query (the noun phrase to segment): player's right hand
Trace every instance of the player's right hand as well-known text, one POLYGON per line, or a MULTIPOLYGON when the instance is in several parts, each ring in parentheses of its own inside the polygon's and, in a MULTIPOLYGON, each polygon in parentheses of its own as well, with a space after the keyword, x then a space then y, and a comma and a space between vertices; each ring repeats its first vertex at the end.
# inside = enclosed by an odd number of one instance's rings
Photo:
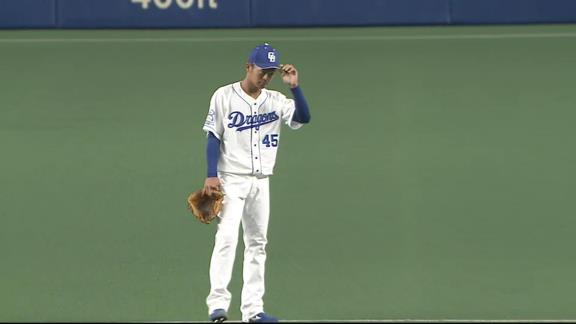
POLYGON ((222 191, 220 181, 218 177, 207 177, 205 181, 205 183, 203 189, 204 194, 211 195, 213 190, 214 191, 222 191))

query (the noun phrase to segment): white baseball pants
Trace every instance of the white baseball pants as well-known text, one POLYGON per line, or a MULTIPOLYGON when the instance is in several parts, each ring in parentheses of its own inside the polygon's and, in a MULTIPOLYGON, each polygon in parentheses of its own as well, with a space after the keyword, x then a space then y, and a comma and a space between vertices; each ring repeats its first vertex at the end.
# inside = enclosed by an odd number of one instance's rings
POLYGON ((211 289, 206 301, 210 313, 219 308, 228 311, 231 300, 231 294, 227 287, 231 279, 239 233, 239 226, 242 222, 244 245, 245 245, 243 265, 243 285, 241 299, 241 309, 243 321, 247 321, 251 317, 263 311, 263 297, 265 290, 265 270, 267 235, 270 208, 269 197, 269 178, 219 172, 219 178, 225 195, 215 238, 215 242, 210 264, 210 279, 211 289))

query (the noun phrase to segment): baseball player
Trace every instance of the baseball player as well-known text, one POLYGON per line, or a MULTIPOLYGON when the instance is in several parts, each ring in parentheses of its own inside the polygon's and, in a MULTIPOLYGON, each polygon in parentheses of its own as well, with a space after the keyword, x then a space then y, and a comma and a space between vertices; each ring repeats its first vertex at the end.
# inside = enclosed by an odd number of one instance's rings
POLYGON ((222 322, 226 320, 232 296, 227 287, 231 279, 240 224, 242 224, 244 241, 243 286, 241 298, 242 322, 277 322, 278 320, 264 311, 263 297, 265 292, 265 270, 267 235, 270 208, 269 197, 269 178, 272 174, 281 137, 280 133, 283 122, 293 129, 297 129, 311 120, 308 105, 300 88, 297 69, 291 64, 280 64, 279 52, 265 42, 255 47, 248 58, 245 78, 241 81, 226 85, 216 90, 211 99, 209 112, 203 128, 209 138, 206 149, 207 161, 207 176, 203 190, 208 193, 220 188, 225 194, 221 212, 219 217, 209 272, 211 289, 206 300, 211 322, 222 322), (280 73, 283 82, 289 86, 294 99, 288 99, 283 93, 265 89, 276 73, 280 73))

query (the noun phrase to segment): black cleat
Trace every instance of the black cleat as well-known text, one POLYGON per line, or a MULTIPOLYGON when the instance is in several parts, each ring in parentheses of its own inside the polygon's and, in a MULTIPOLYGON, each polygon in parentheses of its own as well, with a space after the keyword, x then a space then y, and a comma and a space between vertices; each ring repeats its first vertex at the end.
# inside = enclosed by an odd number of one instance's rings
POLYGON ((267 314, 263 312, 260 313, 254 316, 249 319, 249 322, 254 323, 274 323, 278 322, 278 319, 277 318, 267 314))
POLYGON ((228 319, 227 314, 227 312, 223 309, 215 309, 210 315, 210 321, 216 323, 221 323, 227 320, 228 319))

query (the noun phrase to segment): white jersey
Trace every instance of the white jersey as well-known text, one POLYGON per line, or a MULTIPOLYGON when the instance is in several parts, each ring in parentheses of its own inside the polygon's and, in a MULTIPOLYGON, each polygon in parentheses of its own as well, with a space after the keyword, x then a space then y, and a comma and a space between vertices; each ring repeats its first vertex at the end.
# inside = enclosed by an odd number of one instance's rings
POLYGON ((299 129, 303 125, 292 120, 295 109, 294 99, 289 99, 280 92, 264 89, 256 100, 242 90, 239 81, 222 87, 215 91, 211 99, 209 112, 203 128, 207 132, 211 132, 221 141, 220 150, 220 157, 218 163, 218 171, 240 174, 263 175, 272 175, 280 139, 280 133, 282 122, 286 123, 292 129, 299 129))

